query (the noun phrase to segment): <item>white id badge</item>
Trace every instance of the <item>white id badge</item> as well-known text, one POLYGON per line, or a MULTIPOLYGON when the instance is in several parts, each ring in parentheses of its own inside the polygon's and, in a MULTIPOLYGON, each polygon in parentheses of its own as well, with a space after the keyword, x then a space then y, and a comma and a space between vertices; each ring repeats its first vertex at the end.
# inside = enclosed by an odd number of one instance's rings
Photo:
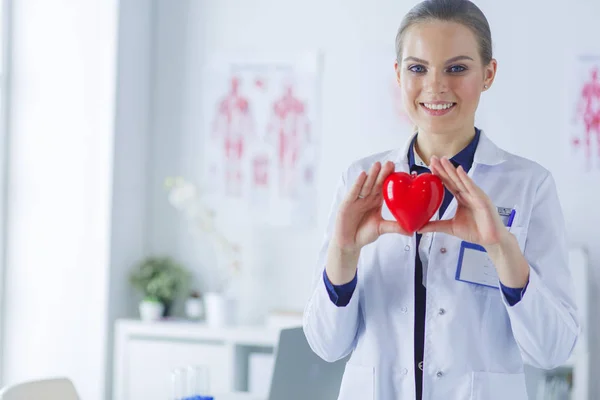
MULTIPOLYGON (((463 241, 461 244, 455 279, 461 281, 490 287, 494 288, 498 288, 499 280, 496 270, 484 247, 473 243, 463 241)), ((516 213, 515 208, 497 207, 498 212, 505 226, 510 230, 516 213)))
POLYGON ((496 288, 498 288, 499 279, 497 275, 495 267, 484 248, 476 244, 463 241, 461 244, 455 279, 460 281, 496 288))

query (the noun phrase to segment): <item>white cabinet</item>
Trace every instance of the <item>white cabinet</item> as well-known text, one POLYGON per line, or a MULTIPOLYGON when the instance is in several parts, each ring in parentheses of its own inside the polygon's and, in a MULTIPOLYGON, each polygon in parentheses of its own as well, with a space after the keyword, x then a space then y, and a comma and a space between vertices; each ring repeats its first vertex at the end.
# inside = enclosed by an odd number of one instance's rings
MULTIPOLYGON (((207 366, 209 371, 210 393, 246 392, 249 388, 249 365, 253 354, 272 354, 276 348, 281 328, 254 327, 210 328, 200 323, 170 321, 149 323, 136 320, 118 320, 116 326, 115 337, 113 391, 113 400, 167 400, 171 398, 171 373, 173 369, 193 365, 207 366)), ((262 382, 260 376, 265 375, 263 381, 270 378, 270 373, 259 375, 257 387, 264 392, 266 382, 262 382)))
POLYGON ((209 385, 212 392, 221 393, 228 392, 232 386, 232 372, 230 368, 230 362, 232 351, 230 345, 214 342, 202 343, 171 342, 142 338, 134 338, 128 342, 126 366, 124 373, 126 384, 125 399, 164 400, 171 398, 171 371, 176 368, 191 365, 200 365, 207 366, 209 371, 209 385))

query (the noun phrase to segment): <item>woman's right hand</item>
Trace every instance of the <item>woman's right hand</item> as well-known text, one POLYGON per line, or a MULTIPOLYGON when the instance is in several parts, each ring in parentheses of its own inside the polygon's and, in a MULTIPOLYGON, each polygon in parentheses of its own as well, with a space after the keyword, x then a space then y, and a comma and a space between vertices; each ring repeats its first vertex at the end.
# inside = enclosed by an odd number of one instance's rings
POLYGON ((408 235, 396 221, 389 221, 382 218, 381 213, 383 202, 382 187, 385 180, 394 170, 394 164, 389 161, 382 166, 380 162, 376 162, 367 173, 361 172, 339 207, 332 241, 343 253, 358 253, 366 245, 373 242, 381 235, 387 233, 396 233, 408 235))

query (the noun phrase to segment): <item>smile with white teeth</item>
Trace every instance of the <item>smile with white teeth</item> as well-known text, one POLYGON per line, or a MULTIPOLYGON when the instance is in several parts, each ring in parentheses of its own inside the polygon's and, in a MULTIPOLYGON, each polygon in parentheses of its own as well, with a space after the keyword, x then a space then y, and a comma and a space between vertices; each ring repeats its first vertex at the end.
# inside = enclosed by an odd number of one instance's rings
POLYGON ((447 109, 453 106, 455 103, 438 104, 422 103, 426 108, 434 110, 442 110, 447 109))

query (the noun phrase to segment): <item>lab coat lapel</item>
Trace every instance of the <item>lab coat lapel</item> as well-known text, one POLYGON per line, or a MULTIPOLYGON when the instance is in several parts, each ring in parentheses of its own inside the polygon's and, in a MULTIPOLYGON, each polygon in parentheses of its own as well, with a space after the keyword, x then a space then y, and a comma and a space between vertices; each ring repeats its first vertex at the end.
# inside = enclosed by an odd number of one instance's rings
MULTIPOLYGON (((481 132, 479 142, 475 152, 473 164, 468 172, 468 176, 474 181, 476 185, 481 186, 481 180, 486 178, 476 173, 480 165, 484 165, 493 166, 501 164, 505 161, 505 153, 492 142, 482 130, 481 132)), ((457 201, 454 197, 440 219, 450 219, 454 217, 457 207, 457 201)))

